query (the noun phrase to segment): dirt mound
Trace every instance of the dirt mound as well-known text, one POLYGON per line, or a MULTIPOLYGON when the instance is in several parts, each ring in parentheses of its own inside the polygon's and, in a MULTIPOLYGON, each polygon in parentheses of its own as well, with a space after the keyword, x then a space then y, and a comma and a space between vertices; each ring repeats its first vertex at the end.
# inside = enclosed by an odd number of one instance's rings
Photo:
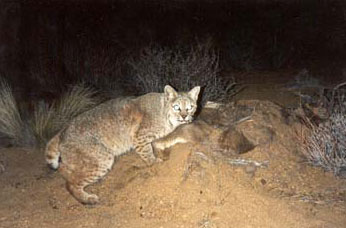
MULTIPOLYGON (((177 145, 166 151, 168 160, 148 168, 134 153, 119 158, 110 174, 101 183, 90 187, 90 191, 98 194, 101 199, 100 205, 89 207, 80 204, 66 191, 63 179, 57 174, 49 172, 44 163, 42 153, 14 148, 0 150, 0 227, 88 227, 266 227, 344 227, 345 221, 346 181, 336 178, 320 169, 307 165, 299 150, 297 132, 302 127, 294 117, 273 103, 262 101, 244 101, 220 109, 203 110, 199 120, 207 123, 211 138, 200 140, 192 137, 190 143, 177 145), (242 139, 235 142, 232 138, 242 139), (245 139, 245 146, 241 146, 245 139)), ((204 132, 199 130, 202 125, 196 124, 196 132, 204 132)))

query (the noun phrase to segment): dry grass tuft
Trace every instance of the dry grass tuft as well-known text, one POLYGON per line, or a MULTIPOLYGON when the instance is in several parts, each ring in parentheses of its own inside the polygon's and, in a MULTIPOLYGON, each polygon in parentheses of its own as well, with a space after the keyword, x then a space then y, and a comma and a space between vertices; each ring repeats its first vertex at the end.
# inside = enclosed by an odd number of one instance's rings
POLYGON ((34 138, 30 129, 27 123, 23 120, 12 90, 8 83, 2 79, 0 81, 0 132, 4 135, 11 139, 13 145, 21 146, 25 146, 33 144, 34 138))
POLYGON ((19 110, 17 104, 13 95, 11 87, 8 85, 6 81, 2 80, 0 82, 0 132, 5 135, 13 139, 18 142, 21 138, 21 131, 23 126, 23 122, 21 118, 19 110))
POLYGON ((49 105, 44 102, 39 102, 36 106, 32 123, 33 132, 34 132, 38 145, 43 145, 60 130, 64 128, 72 119, 80 114, 85 111, 95 106, 98 102, 98 100, 94 98, 95 92, 81 84, 73 87, 66 93, 56 102, 51 105, 49 105))

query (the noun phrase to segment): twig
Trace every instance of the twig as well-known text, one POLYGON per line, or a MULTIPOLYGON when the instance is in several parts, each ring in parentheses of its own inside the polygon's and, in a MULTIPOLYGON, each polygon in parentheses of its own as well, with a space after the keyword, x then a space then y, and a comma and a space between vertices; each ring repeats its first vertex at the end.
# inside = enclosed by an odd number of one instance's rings
POLYGON ((341 87, 345 86, 346 84, 346 82, 342 82, 344 83, 341 83, 335 86, 333 89, 331 100, 331 104, 330 107, 331 109, 334 105, 334 100, 336 91, 341 87))
POLYGON ((4 163, 3 165, 1 161, 0 164, 0 173, 1 175, 4 171, 5 173, 5 168, 4 163))
POLYGON ((238 120, 234 123, 235 125, 240 123, 243 122, 248 121, 246 120, 251 120, 252 116, 253 115, 248 115, 250 116, 247 116, 238 120))
POLYGON ((268 159, 267 161, 260 162, 248 159, 230 159, 226 161, 228 162, 228 163, 232 165, 241 166, 252 165, 257 167, 261 167, 265 168, 268 167, 269 163, 268 159))
POLYGON ((200 152, 195 152, 195 154, 199 156, 204 160, 209 161, 209 159, 204 153, 200 152))
POLYGON ((335 91, 341 87, 344 86, 346 86, 346 82, 342 82, 344 83, 341 83, 334 87, 333 90, 335 91))

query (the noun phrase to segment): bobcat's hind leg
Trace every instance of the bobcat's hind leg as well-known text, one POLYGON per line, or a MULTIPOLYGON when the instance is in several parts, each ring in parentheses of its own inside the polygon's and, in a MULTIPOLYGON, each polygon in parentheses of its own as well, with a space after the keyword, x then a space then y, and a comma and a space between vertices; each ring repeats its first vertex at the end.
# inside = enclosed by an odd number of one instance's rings
POLYGON ((76 199, 80 202, 84 204, 91 204, 89 205, 98 204, 99 200, 98 196, 94 194, 91 194, 85 191, 86 187, 97 182, 103 178, 109 171, 111 167, 102 167, 100 166, 95 169, 93 168, 87 171, 85 166, 82 171, 70 171, 66 169, 63 164, 62 164, 59 170, 63 176, 66 180, 66 185, 67 189, 72 195, 76 199))
POLYGON ((93 205, 98 203, 99 202, 99 198, 97 195, 88 193, 85 191, 84 190, 85 187, 89 185, 89 183, 82 181, 78 183, 75 183, 67 182, 66 185, 67 190, 73 195, 75 199, 77 199, 80 203, 84 204, 93 205))
MULTIPOLYGON (((114 162, 114 156, 108 152, 105 148, 101 148, 98 146, 89 146, 88 149, 83 151, 83 158, 78 160, 73 163, 69 163, 67 158, 62 160, 59 171, 62 175, 66 181, 66 186, 68 191, 73 195, 75 199, 84 204, 91 204, 89 205, 97 204, 99 200, 98 196, 94 194, 91 194, 85 191, 86 187, 99 181, 110 171, 112 166, 114 162), (98 150, 98 156, 96 157, 87 155, 89 150, 98 150)), ((82 151, 77 149, 74 151, 67 151, 67 153, 71 152, 75 152, 75 156, 78 152, 82 151)))

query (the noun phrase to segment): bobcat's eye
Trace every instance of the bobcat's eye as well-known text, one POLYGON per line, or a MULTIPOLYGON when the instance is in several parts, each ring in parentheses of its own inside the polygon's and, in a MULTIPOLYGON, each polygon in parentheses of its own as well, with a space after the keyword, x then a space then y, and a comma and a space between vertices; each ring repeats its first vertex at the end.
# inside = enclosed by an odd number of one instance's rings
POLYGON ((174 105, 173 108, 175 111, 179 111, 180 109, 179 105, 174 105))
POLYGON ((191 111, 193 107, 190 105, 191 106, 187 106, 186 109, 187 111, 191 111))

